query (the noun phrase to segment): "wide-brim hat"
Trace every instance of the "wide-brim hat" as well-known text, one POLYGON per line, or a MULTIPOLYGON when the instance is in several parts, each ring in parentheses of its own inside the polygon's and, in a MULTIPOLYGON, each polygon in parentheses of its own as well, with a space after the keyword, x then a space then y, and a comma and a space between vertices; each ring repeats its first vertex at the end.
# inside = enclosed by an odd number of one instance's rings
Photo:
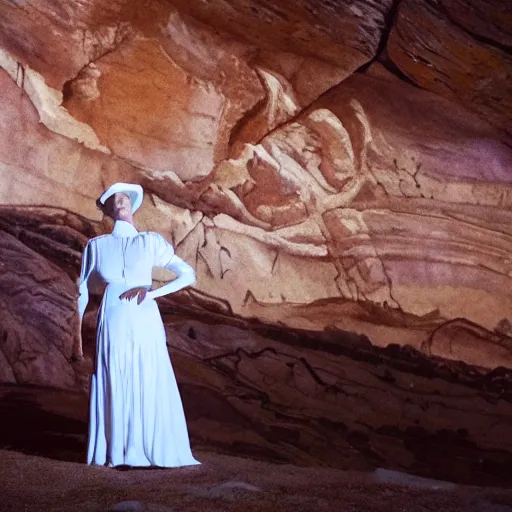
POLYGON ((143 201, 143 188, 139 185, 119 182, 112 185, 102 194, 98 200, 103 206, 108 198, 117 193, 124 193, 128 195, 131 201, 132 209, 133 214, 141 205, 143 201))

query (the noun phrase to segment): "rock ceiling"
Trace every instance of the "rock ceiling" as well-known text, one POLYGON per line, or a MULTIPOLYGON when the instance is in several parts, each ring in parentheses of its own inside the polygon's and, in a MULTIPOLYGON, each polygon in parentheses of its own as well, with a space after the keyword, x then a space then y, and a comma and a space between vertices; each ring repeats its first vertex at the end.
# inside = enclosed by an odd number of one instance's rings
POLYGON ((142 228, 161 230, 198 269, 198 301, 223 300, 235 314, 321 329, 329 324, 369 334, 374 342, 385 344, 384 336, 348 310, 378 306, 372 324, 389 326, 388 311, 399 312, 405 329, 398 342, 410 342, 406 327, 427 315, 434 324, 462 317, 489 330, 505 326, 512 306, 511 212, 512 14, 502 1, 452 0, 254 2, 152 1, 77 2, 0 0, 0 82, 1 88, 0 201, 15 208, 40 207, 41 212, 66 210, 93 222, 97 233, 107 229, 93 203, 105 185, 120 179, 141 182, 149 194, 138 222, 142 228), (328 299, 340 305, 340 314, 327 319, 318 314, 296 316, 292 308, 328 299))

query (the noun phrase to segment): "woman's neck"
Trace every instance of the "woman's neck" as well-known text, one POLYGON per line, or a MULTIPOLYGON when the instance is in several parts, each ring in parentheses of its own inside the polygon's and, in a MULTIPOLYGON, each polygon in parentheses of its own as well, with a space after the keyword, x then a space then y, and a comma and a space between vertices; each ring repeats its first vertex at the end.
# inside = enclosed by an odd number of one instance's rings
POLYGON ((121 222, 126 222, 130 224, 134 225, 133 216, 131 213, 129 215, 125 215, 116 217, 113 218, 114 222, 123 221, 121 222))
POLYGON ((123 220, 116 220, 112 232, 113 235, 123 237, 130 237, 137 236, 138 232, 133 223, 123 220))

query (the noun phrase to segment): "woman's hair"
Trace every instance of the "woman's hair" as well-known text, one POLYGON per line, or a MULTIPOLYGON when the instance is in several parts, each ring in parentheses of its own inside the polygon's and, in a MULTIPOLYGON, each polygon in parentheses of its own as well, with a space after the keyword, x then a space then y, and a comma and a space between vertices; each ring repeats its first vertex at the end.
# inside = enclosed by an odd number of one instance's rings
MULTIPOLYGON (((102 204, 99 199, 96 200, 96 204, 99 209, 103 212, 103 214, 109 217, 114 220, 115 220, 113 215, 114 207, 115 195, 117 194, 113 194, 105 200, 105 204, 102 204)), ((127 196, 131 205, 132 201, 132 200, 129 195, 123 192, 123 194, 127 196)))
POLYGON ((101 210, 103 214, 111 218, 113 218, 112 214, 113 208, 112 208, 115 195, 111 195, 105 202, 105 204, 101 203, 99 197, 96 201, 96 204, 97 208, 101 210))

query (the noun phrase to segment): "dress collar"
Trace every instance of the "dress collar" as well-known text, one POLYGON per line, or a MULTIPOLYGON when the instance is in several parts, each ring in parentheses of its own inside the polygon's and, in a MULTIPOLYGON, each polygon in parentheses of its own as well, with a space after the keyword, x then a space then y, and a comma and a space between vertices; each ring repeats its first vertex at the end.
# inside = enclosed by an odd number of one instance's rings
POLYGON ((133 237, 138 235, 137 229, 131 223, 120 220, 116 220, 114 226, 113 230, 112 235, 120 237, 133 237))

